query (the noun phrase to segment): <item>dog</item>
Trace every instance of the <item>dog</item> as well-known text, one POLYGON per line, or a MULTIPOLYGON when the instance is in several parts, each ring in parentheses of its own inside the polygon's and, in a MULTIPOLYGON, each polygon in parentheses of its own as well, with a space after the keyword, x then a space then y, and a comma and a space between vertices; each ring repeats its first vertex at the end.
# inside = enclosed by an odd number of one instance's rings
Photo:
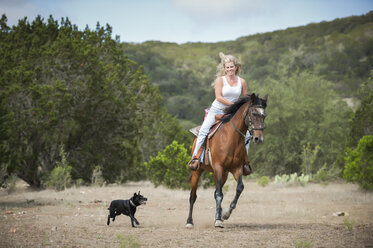
POLYGON ((109 213, 107 221, 107 225, 111 224, 110 223, 110 219, 111 217, 114 222, 117 215, 123 214, 128 216, 132 219, 131 220, 132 227, 135 227, 134 223, 136 223, 136 226, 140 224, 136 218, 134 217, 136 210, 137 206, 141 205, 145 205, 148 199, 141 195, 139 190, 138 194, 134 193, 134 195, 128 200, 113 200, 110 205, 109 209, 109 213))

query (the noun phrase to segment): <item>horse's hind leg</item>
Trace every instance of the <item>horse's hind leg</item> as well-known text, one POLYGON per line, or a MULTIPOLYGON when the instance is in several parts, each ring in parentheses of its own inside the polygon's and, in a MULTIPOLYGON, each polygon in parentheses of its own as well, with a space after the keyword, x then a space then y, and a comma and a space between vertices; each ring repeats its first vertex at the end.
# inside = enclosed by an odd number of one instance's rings
POLYGON ((232 212, 236 207, 237 202, 244 188, 244 185, 242 179, 242 173, 240 172, 238 172, 234 174, 234 177, 237 182, 236 193, 234 199, 231 203, 228 210, 225 210, 223 215, 223 219, 225 220, 229 219, 230 216, 232 212))
POLYGON ((192 216, 193 212, 193 207, 195 202, 197 198, 197 193, 196 195, 198 184, 199 179, 203 171, 202 169, 198 169, 197 171, 192 171, 191 185, 191 189, 189 201, 190 205, 189 211, 189 215, 187 221, 186 227, 189 228, 193 227, 193 220, 192 216))

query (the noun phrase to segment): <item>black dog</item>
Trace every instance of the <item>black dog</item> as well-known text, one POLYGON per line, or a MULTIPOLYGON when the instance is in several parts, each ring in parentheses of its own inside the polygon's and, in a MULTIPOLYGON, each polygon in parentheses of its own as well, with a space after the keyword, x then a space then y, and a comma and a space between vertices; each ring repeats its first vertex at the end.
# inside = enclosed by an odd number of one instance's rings
POLYGON ((140 194, 140 190, 138 194, 134 193, 133 197, 132 197, 128 200, 116 200, 112 201, 109 208, 108 207, 109 213, 107 223, 108 226, 110 223, 110 219, 111 217, 114 222, 116 216, 122 214, 129 216, 131 220, 132 227, 135 227, 134 222, 138 225, 140 224, 134 216, 136 211, 136 207, 140 205, 146 204, 147 198, 146 198, 141 195, 140 194))

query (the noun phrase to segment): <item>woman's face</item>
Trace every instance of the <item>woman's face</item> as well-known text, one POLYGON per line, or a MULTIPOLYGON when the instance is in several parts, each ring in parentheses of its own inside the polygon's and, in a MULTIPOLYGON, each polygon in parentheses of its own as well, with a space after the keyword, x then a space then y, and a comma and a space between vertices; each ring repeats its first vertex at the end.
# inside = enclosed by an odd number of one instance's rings
POLYGON ((231 76, 235 75, 237 68, 233 62, 229 62, 225 64, 225 75, 230 76, 231 76))

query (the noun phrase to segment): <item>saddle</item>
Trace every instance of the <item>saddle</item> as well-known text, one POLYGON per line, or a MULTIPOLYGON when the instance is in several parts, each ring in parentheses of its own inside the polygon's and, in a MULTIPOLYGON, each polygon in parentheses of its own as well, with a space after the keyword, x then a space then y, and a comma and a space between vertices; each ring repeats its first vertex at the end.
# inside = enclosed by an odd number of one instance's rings
MULTIPOLYGON (((208 135, 208 139, 211 139, 215 133, 222 123, 222 121, 220 119, 225 115, 219 114, 218 113, 215 117, 215 121, 213 125, 211 127, 208 135)), ((188 130, 195 135, 197 138, 200 129, 201 127, 201 125, 200 125, 188 130)))
MULTIPOLYGON (((219 114, 218 113, 215 117, 215 121, 213 125, 211 127, 209 131, 209 133, 203 144, 197 154, 198 158, 200 153, 201 155, 204 150, 204 163, 209 164, 211 165, 212 161, 211 154, 209 149, 208 140, 210 140, 222 124, 221 118, 225 115, 219 114)), ((200 129, 201 127, 201 125, 188 130, 192 133, 197 137, 200 129)))

